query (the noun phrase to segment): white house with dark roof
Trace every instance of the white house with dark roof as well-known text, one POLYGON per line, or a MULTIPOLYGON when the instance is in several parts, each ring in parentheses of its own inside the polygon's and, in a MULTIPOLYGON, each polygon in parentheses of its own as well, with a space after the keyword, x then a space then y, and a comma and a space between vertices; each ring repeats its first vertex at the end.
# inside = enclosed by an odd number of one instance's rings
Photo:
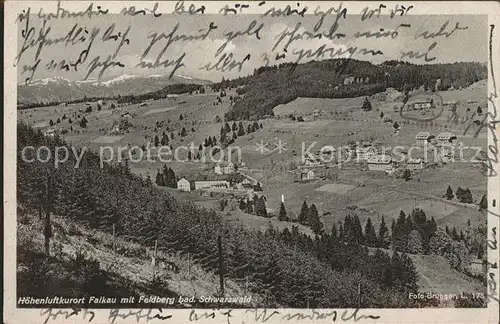
POLYGON ((427 109, 432 107, 433 101, 430 99, 423 99, 425 100, 421 100, 412 102, 409 104, 409 108, 415 110, 427 109))
POLYGON ((417 145, 422 145, 422 146, 430 143, 431 140, 435 138, 436 137, 429 132, 419 132, 415 137, 417 145))
POLYGON ((367 160, 368 165, 368 169, 374 171, 381 171, 388 172, 392 171, 393 168, 392 163, 392 157, 388 155, 377 154, 377 155, 370 156, 367 160))
POLYGON ((444 145, 448 145, 453 144, 456 142, 457 138, 453 133, 449 132, 442 132, 436 136, 436 141, 437 139, 438 144, 444 145))
POLYGON ((215 173, 221 175, 226 174, 230 174, 234 172, 235 171, 235 167, 234 163, 230 162, 223 162, 219 163, 215 166, 214 171, 215 173))
POLYGON ((181 191, 191 192, 191 183, 187 178, 183 177, 182 178, 178 180, 177 184, 177 188, 181 191))
POLYGON ((423 168, 423 160, 419 158, 411 158, 413 159, 409 159, 406 164, 407 164, 407 168, 412 171, 416 171, 424 169, 423 168))
POLYGON ((315 174, 313 170, 309 169, 302 169, 300 172, 300 180, 304 181, 313 180, 315 179, 315 174))
POLYGON ((364 145, 356 147, 356 156, 358 160, 367 160, 372 156, 376 155, 378 152, 377 147, 365 144, 364 145))

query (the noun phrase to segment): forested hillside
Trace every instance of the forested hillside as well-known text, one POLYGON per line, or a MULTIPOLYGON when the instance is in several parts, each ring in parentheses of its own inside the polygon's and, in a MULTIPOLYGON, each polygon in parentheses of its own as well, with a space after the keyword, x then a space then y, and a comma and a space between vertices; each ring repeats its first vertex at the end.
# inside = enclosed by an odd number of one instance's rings
POLYGON ((216 90, 237 87, 241 96, 225 117, 233 120, 255 118, 273 114, 272 109, 279 104, 284 104, 294 100, 298 97, 338 98, 369 96, 385 90, 390 87, 403 91, 423 87, 434 90, 443 90, 466 87, 487 77, 487 68, 484 64, 464 62, 449 64, 417 65, 404 62, 388 61, 376 66, 369 62, 350 59, 337 59, 333 60, 314 61, 303 64, 283 63, 278 66, 264 67, 255 70, 252 76, 230 80, 224 80, 211 86, 216 90))
MULTIPOLYGON (((355 242, 341 242, 333 235, 325 235, 313 239, 296 231, 279 233, 271 227, 265 232, 248 230, 227 222, 213 210, 203 209, 192 204, 175 200, 170 195, 155 188, 150 179, 144 180, 131 174, 126 163, 113 166, 106 164, 100 169, 98 154, 86 152, 79 167, 75 168, 75 159, 71 158, 56 169, 52 163, 26 162, 21 159, 21 149, 30 144, 36 148, 43 145, 53 149, 57 146, 66 145, 58 138, 46 137, 23 124, 18 124, 17 196, 19 205, 40 212, 40 217, 46 220, 44 234, 51 234, 50 215, 56 214, 86 227, 110 233, 114 225, 117 236, 147 246, 153 246, 156 239, 160 248, 183 253, 189 252, 197 263, 207 270, 217 273, 222 269, 224 276, 238 280, 249 280, 250 288, 266 298, 265 306, 312 307, 409 307, 412 302, 407 297, 409 291, 416 291, 418 278, 411 260, 403 254, 394 253, 392 257, 381 251, 373 255, 369 254, 367 248, 355 242), (223 249, 222 268, 217 246, 220 237, 223 249), (358 294, 358 289, 362 289, 363 294, 358 294)), ((34 158, 34 152, 29 150, 24 154, 27 159, 34 158)))

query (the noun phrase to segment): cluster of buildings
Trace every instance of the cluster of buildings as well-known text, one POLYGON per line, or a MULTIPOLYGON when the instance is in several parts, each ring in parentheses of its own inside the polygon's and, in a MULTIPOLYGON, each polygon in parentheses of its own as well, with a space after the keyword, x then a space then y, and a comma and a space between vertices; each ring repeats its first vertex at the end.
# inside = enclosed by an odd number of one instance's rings
POLYGON ((408 107, 407 110, 418 110, 429 109, 433 107, 434 105, 434 103, 432 99, 425 99, 417 101, 416 101, 409 103, 407 107, 408 107))
POLYGON ((255 186, 258 184, 257 180, 241 173, 234 173, 232 174, 224 174, 206 175, 180 178, 177 183, 177 188, 181 191, 190 192, 195 190, 208 189, 227 189, 247 191, 253 191, 255 186))

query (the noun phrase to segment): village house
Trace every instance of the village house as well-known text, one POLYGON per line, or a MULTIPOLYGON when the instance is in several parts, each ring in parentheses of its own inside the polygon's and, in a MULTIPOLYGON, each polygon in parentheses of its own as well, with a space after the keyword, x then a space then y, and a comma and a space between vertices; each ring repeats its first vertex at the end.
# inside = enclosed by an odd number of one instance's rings
POLYGON ((344 85, 349 85, 353 83, 354 83, 355 79, 353 76, 348 76, 350 77, 346 77, 343 82, 344 85))
POLYGON ((234 163, 230 162, 223 162, 219 163, 215 166, 214 171, 215 173, 221 175, 226 174, 230 174, 234 172, 235 171, 235 167, 234 163))
POLYGON ((374 171, 380 171, 389 172, 393 169, 391 156, 387 155, 382 155, 379 154, 371 156, 367 159, 368 166, 368 169, 374 171))
POLYGON ((436 137, 430 134, 432 133, 428 132, 419 132, 415 137, 417 145, 423 145, 421 146, 428 145, 431 141, 431 140, 435 138, 436 137))
POLYGON ((49 128, 44 131, 44 136, 53 137, 56 135, 56 130, 52 128, 49 128))
POLYGON ((308 155, 304 157, 304 165, 307 166, 311 167, 318 166, 322 163, 321 162, 319 158, 314 156, 308 155))
POLYGON ((125 119, 130 118, 132 117, 130 113, 126 112, 124 113, 122 113, 121 116, 123 118, 127 118, 125 119))
POLYGON ((443 132, 439 134, 438 134, 436 138, 438 144, 442 145, 446 145, 455 144, 456 140, 457 140, 457 136, 450 132, 443 132))
POLYGON ((112 126, 111 131, 111 133, 114 134, 118 134, 120 131, 120 125, 117 123, 116 123, 112 126))
POLYGON ((485 266, 482 260, 478 259, 473 259, 475 260, 471 260, 469 266, 469 271, 474 275, 481 275, 485 274, 486 270, 485 266))
POLYGON ((191 190, 191 183, 187 178, 183 177, 182 178, 178 180, 177 184, 177 188, 181 191, 190 192, 191 190))
POLYGON ((431 99, 426 99, 424 100, 416 101, 409 104, 409 109, 416 110, 428 109, 432 107, 433 103, 433 100, 431 99))
POLYGON ((194 183, 195 190, 204 189, 214 188, 227 189, 230 187, 229 181, 225 180, 195 180, 194 183))
POLYGON ((356 147, 356 156, 358 160, 368 160, 371 156, 375 155, 379 152, 378 151, 375 147, 370 144, 366 143, 364 143, 361 145, 356 147))
POLYGON ((407 168, 412 171, 416 171, 424 169, 423 168, 423 160, 419 158, 412 158, 407 161, 407 168))
POLYGON ((309 169, 304 169, 300 171, 300 180, 303 181, 307 181, 314 180, 315 178, 315 174, 313 170, 309 169))

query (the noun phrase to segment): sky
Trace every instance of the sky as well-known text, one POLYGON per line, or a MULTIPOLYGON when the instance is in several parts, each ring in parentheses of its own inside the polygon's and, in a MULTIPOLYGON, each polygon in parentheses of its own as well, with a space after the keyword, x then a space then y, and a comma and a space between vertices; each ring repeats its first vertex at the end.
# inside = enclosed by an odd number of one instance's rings
MULTIPOLYGON (((37 39, 39 34, 48 31, 46 39, 55 39, 66 36, 73 26, 86 28, 89 34, 95 31, 95 38, 92 43, 89 36, 85 41, 73 45, 61 43, 43 46, 38 57, 40 60, 32 79, 60 77, 72 80, 83 80, 89 71, 92 59, 103 62, 111 55, 115 55, 111 60, 122 63, 124 67, 111 66, 105 70, 102 79, 107 79, 126 74, 139 75, 170 74, 175 66, 151 68, 142 68, 137 66, 146 49, 151 44, 154 35, 170 34, 178 23, 178 28, 174 35, 198 36, 206 33, 211 23, 218 28, 211 31, 204 40, 180 40, 172 42, 161 56, 161 51, 167 44, 167 39, 163 38, 154 43, 143 61, 153 63, 159 55, 161 61, 167 59, 173 62, 185 54, 175 74, 214 81, 251 74, 253 70, 268 63, 272 65, 287 61, 297 62, 300 51, 314 53, 319 47, 325 46, 324 56, 305 55, 299 62, 303 63, 313 59, 329 59, 331 53, 336 53, 337 57, 345 57, 350 54, 344 51, 349 47, 358 47, 352 57, 357 59, 380 63, 384 61, 401 59, 402 52, 415 51, 425 53, 433 42, 438 42, 427 56, 436 58, 431 63, 450 63, 460 61, 487 62, 487 15, 411 15, 399 17, 382 16, 361 21, 361 15, 348 15, 338 21, 337 32, 345 37, 306 39, 304 32, 315 33, 313 29, 320 17, 312 15, 272 18, 254 14, 224 16, 215 14, 195 15, 163 15, 157 18, 150 16, 124 16, 116 14, 86 18, 48 20, 43 30, 41 20, 32 14, 29 20, 29 27, 34 27, 33 40, 37 39), (215 65, 223 54, 232 55, 235 63, 243 61, 240 68, 236 63, 231 70, 227 66, 224 71, 214 68, 208 71, 202 67, 215 65), (60 61, 75 62, 82 51, 87 48, 91 44, 87 59, 77 67, 77 72, 72 68, 68 71, 59 68, 60 61), (356 37, 356 33, 393 31, 398 28, 398 35, 376 38, 356 37), (125 43, 116 51, 122 39, 104 41, 105 37, 125 32, 130 27, 125 43), (422 32, 436 33, 440 30, 449 34, 458 24, 459 28, 449 35, 443 35, 431 38, 418 37, 422 32), (296 39, 289 45, 286 54, 283 49, 295 29, 296 39), (362 48, 384 53, 379 55, 362 55, 362 48), (230 32, 243 34, 228 41, 230 32), (272 50, 282 34, 288 35, 272 50), (254 21, 254 26, 248 36, 245 32, 254 21), (110 33, 105 32, 114 23, 114 31, 110 33), (276 56, 283 54, 284 58, 276 60, 276 56), (262 25, 258 34, 253 33, 262 25), (346 53, 339 55, 338 49, 346 53), (402 24, 409 26, 397 28, 402 24), (249 59, 243 60, 249 54, 249 59)), ((36 42, 21 54, 18 64, 18 80, 23 80, 33 72, 28 70, 23 73, 23 68, 32 66, 35 62, 35 54, 40 43, 36 42)), ((27 20, 18 23, 18 54, 24 43, 23 32, 27 20)), ((335 15, 329 15, 323 22, 318 32, 326 33, 335 20, 335 15)), ((428 63, 422 58, 407 58, 403 59, 416 64, 428 63)), ((96 79, 102 67, 98 67, 88 75, 88 79, 96 79)))

